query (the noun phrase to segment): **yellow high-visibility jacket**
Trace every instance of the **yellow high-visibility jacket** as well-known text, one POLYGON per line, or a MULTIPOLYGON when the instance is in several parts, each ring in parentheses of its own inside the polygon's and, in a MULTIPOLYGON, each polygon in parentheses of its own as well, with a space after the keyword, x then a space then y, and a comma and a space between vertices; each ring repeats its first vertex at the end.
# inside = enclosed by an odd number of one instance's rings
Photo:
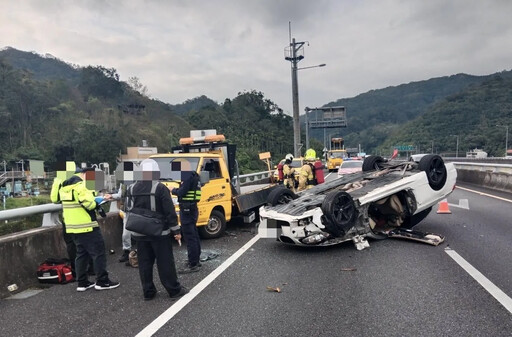
POLYGON ((99 227, 96 217, 95 209, 97 205, 94 198, 95 198, 94 191, 88 190, 85 185, 85 182, 79 177, 75 175, 62 183, 58 194, 63 206, 63 218, 66 229, 66 233, 83 233, 92 231, 95 227, 99 227))

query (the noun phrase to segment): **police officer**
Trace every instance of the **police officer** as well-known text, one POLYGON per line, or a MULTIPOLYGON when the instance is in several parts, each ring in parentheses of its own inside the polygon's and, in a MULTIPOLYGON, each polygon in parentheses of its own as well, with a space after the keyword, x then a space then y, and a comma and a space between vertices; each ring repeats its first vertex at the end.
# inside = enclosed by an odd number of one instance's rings
POLYGON ((66 233, 73 235, 73 239, 76 246, 76 270, 78 285, 76 290, 82 292, 94 287, 97 290, 113 289, 119 287, 119 282, 110 281, 106 267, 106 261, 105 246, 98 222, 97 222, 95 209, 101 201, 101 197, 95 197, 93 191, 87 189, 85 182, 85 176, 87 171, 93 171, 93 168, 76 169, 76 174, 63 182, 58 190, 59 198, 63 207, 63 217, 65 225, 66 233), (87 268, 90 256, 93 261, 94 269, 96 276, 96 283, 88 281, 87 268))
POLYGON ((175 188, 172 190, 172 194, 177 195, 179 204, 181 228, 183 236, 187 246, 188 263, 185 268, 178 271, 178 272, 183 274, 187 273, 198 272, 201 266, 200 262, 201 248, 200 240, 198 230, 196 225, 198 218, 198 212, 197 203, 201 197, 201 185, 199 175, 194 171, 185 171, 181 174, 189 176, 183 179, 179 188, 175 188))

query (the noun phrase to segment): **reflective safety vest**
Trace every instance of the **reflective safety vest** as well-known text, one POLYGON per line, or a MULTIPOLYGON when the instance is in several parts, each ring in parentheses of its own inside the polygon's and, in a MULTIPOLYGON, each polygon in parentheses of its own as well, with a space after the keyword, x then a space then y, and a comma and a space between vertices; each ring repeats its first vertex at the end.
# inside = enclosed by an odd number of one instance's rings
POLYGON ((190 188, 186 193, 181 199, 181 201, 194 202, 199 202, 201 197, 201 185, 199 177, 197 174, 193 174, 193 176, 189 179, 193 179, 190 184, 190 188))
POLYGON ((94 192, 86 188, 84 180, 76 179, 76 182, 71 184, 62 186, 59 191, 59 197, 63 207, 63 217, 66 229, 66 233, 84 233, 93 231, 93 227, 99 227, 99 225, 94 214, 94 211, 97 205, 94 199, 94 192))

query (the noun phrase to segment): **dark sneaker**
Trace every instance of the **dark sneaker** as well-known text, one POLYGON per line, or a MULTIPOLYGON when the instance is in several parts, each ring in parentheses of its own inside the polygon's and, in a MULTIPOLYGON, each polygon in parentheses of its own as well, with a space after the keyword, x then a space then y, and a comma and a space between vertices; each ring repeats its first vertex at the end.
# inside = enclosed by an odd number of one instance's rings
POLYGON ((125 262, 129 260, 129 256, 130 250, 124 250, 122 256, 120 257, 118 261, 121 262, 125 262))
POLYGON ((119 282, 114 282, 109 280, 106 282, 96 282, 95 289, 98 290, 105 290, 117 288, 120 284, 119 282))
POLYGON ((188 265, 184 268, 179 270, 178 271, 179 274, 185 274, 197 272, 201 270, 201 266, 199 263, 198 265, 192 266, 188 265))
POLYGON ((177 299, 183 296, 188 293, 189 293, 189 289, 183 286, 181 286, 181 288, 179 292, 177 294, 171 295, 170 296, 171 299, 177 299))
POLYGON ((95 283, 88 281, 84 283, 79 283, 77 289, 78 292, 83 292, 93 287, 95 287, 95 283))

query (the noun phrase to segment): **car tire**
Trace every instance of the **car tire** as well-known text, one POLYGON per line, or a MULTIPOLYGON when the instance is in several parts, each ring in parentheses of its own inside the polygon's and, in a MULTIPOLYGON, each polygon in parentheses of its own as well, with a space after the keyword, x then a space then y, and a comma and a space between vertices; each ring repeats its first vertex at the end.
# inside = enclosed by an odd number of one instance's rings
POLYGON ((407 217, 401 227, 408 229, 411 229, 427 217, 432 210, 432 206, 414 215, 407 217))
POLYGON ((279 187, 280 188, 276 188, 270 192, 267 198, 267 204, 270 206, 275 206, 281 204, 286 204, 293 200, 297 198, 297 196, 294 192, 287 188, 279 187))
POLYGON ((364 159, 362 167, 362 171, 364 172, 377 170, 381 170, 383 167, 384 159, 380 156, 369 156, 364 159))
POLYGON ((438 155, 430 154, 422 157, 418 165, 419 169, 425 172, 427 176, 428 182, 431 188, 437 191, 443 188, 446 182, 447 176, 447 172, 444 163, 443 159, 438 155))
POLYGON ((355 220, 357 216, 357 210, 354 202, 351 196, 347 192, 341 191, 336 191, 328 194, 327 195, 322 203, 321 208, 322 211, 328 221, 339 230, 344 233, 348 231, 355 224, 355 220))
POLYGON ((212 210, 207 224, 203 226, 199 226, 198 229, 199 235, 204 239, 210 239, 220 237, 225 232, 226 226, 226 221, 225 217, 223 213, 217 210, 212 210))

